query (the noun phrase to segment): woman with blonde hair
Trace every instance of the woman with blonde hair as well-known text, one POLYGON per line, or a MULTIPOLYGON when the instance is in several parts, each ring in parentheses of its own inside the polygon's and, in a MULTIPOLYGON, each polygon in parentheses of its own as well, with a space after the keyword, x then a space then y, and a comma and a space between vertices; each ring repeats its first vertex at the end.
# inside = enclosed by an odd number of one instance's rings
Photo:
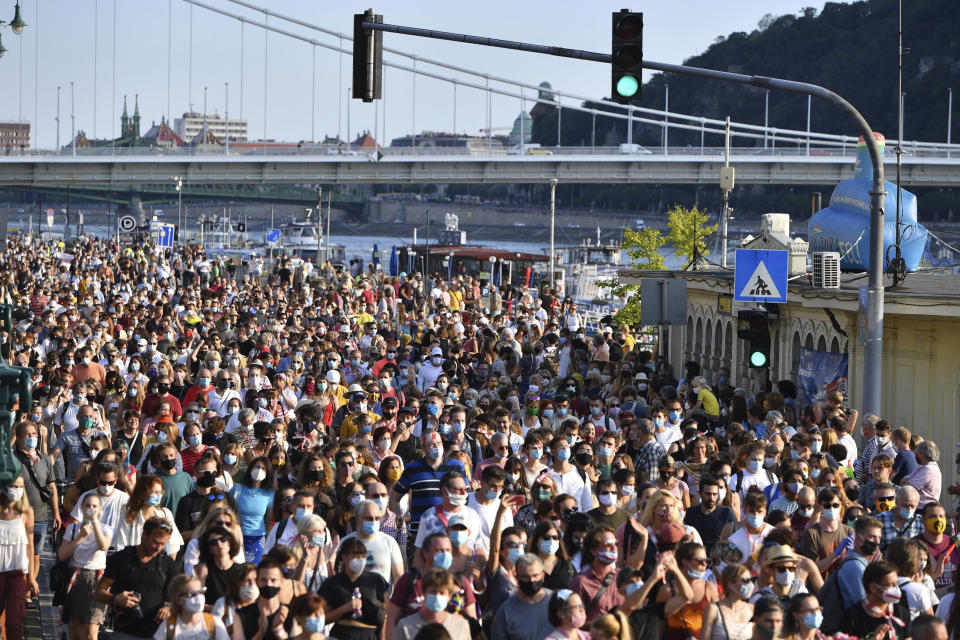
POLYGON ((68 525, 57 553, 60 561, 69 561, 72 585, 68 589, 62 611, 64 621, 69 623, 71 638, 77 640, 97 640, 99 628, 105 621, 108 607, 94 600, 93 596, 98 580, 98 574, 105 569, 106 555, 113 533, 110 526, 100 521, 102 505, 100 496, 97 492, 87 493, 81 505, 82 521, 68 525))
MULTIPOLYGON (((218 504, 210 501, 205 508, 206 512, 194 531, 194 536, 187 544, 184 550, 184 572, 191 575, 195 574, 195 567, 200 558, 199 551, 199 539, 205 534, 208 529, 218 526, 227 529, 236 540, 242 540, 242 532, 239 522, 239 518, 232 509, 222 505, 210 508, 209 505, 218 504)), ((233 557, 234 563, 245 563, 245 556, 242 548, 233 557)))
POLYGON ((0 493, 0 573, 5 574, 5 586, 1 603, 6 614, 5 621, 6 639, 11 640, 20 640, 23 636, 23 621, 26 611, 26 596, 34 597, 39 595, 39 587, 33 576, 34 551, 33 547, 34 513, 26 497, 24 476, 20 475, 0 493))
POLYGON ((683 514, 680 501, 672 493, 662 490, 657 490, 648 500, 639 521, 646 526, 651 536, 649 544, 655 544, 658 535, 665 526, 671 523, 679 524, 685 528, 687 535, 692 536, 693 541, 702 544, 702 540, 698 531, 692 527, 683 523, 683 514))
POLYGON ((168 589, 170 600, 170 617, 160 624, 153 637, 157 640, 190 637, 201 637, 205 635, 212 640, 231 640, 229 635, 221 620, 209 613, 205 613, 205 589, 198 578, 183 573, 173 578, 168 589))
POLYGON ((720 585, 723 597, 705 608, 700 638, 704 640, 748 640, 752 637, 753 625, 751 621, 753 614, 753 606, 749 601, 755 589, 755 579, 743 564, 730 564, 725 567, 720 575, 720 585))
POLYGON ((594 619, 591 626, 590 635, 591 640, 632 640, 632 635, 630 629, 629 621, 623 613, 618 610, 611 613, 603 614, 594 619))

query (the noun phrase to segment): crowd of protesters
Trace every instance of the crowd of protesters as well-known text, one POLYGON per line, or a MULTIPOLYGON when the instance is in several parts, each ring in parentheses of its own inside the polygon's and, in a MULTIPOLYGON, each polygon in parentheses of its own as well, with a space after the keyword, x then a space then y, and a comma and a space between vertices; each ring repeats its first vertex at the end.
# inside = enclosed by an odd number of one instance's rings
POLYGON ((13 449, 24 470, 0 495, 0 602, 6 613, 6 638, 19 640, 26 606, 45 584, 37 559, 52 542, 68 573, 60 596, 62 619, 74 639, 93 639, 109 627, 113 638, 334 639, 714 640, 845 637, 945 639, 960 628, 954 537, 959 486, 941 487, 941 449, 923 436, 923 425, 901 425, 849 408, 839 393, 803 404, 789 379, 763 391, 740 387, 728 369, 668 362, 631 327, 610 321, 588 327, 574 303, 547 288, 491 287, 469 276, 433 277, 287 259, 266 268, 257 257, 236 265, 193 246, 164 250, 85 238, 68 247, 11 235, 0 261, 0 301, 13 306, 13 331, 3 332, 0 350, 10 363, 33 368, 33 402, 15 412, 13 449))

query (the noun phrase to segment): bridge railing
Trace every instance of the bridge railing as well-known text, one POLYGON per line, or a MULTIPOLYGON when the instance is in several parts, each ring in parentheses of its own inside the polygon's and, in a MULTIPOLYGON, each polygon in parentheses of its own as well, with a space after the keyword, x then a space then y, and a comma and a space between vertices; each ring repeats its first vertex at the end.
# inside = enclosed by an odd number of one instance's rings
MULTIPOLYGON (((25 158, 61 159, 67 161, 78 158, 129 157, 212 159, 241 159, 245 157, 298 157, 334 161, 377 161, 375 149, 335 149, 299 148, 292 145, 288 147, 270 146, 266 148, 247 146, 227 150, 222 147, 204 149, 192 147, 105 147, 66 149, 61 151, 36 149, 0 153, 0 162, 25 158)), ((638 159, 660 157, 722 159, 725 150, 721 147, 647 147, 633 145, 629 148, 604 146, 548 146, 528 145, 506 148, 498 146, 478 146, 468 147, 422 146, 412 147, 390 147, 378 149, 382 158, 435 158, 439 157, 521 159, 546 159, 552 156, 587 156, 611 158, 634 157, 638 159)), ((753 147, 731 147, 731 157, 742 160, 752 158, 793 158, 808 157, 814 160, 835 161, 839 158, 854 159, 856 150, 845 146, 838 147, 791 145, 773 148, 753 147)), ((903 153, 905 160, 918 159, 960 159, 960 145, 935 145, 924 143, 909 145, 905 143, 903 153)), ((895 148, 889 145, 885 151, 886 160, 891 161, 896 157, 895 148)))

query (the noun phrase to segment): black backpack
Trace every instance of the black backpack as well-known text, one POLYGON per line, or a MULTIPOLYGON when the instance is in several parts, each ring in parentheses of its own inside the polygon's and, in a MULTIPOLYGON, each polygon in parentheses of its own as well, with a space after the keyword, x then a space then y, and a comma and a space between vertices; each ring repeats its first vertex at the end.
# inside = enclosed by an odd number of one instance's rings
POLYGON ((843 600, 838 578, 840 570, 847 562, 856 560, 852 558, 847 558, 840 565, 827 579, 819 591, 818 598, 822 608, 823 620, 821 627, 824 633, 833 634, 839 629, 844 609, 843 600))

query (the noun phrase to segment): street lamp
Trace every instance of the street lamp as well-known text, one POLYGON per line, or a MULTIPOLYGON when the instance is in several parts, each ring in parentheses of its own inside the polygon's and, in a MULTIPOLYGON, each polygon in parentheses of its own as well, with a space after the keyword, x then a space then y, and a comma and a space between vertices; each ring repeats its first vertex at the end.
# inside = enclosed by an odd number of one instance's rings
POLYGON ((175 185, 175 189, 178 194, 178 237, 183 225, 182 218, 182 178, 178 176, 174 176, 175 185))
MULTIPOLYGON (((26 25, 21 15, 21 11, 19 1, 15 5, 15 13, 14 17, 8 25, 13 33, 16 35, 20 35, 26 25)), ((0 39, 0 58, 2 58, 6 50, 0 39)), ((0 26, 2 26, 6 23, 0 20, 0 26)))

